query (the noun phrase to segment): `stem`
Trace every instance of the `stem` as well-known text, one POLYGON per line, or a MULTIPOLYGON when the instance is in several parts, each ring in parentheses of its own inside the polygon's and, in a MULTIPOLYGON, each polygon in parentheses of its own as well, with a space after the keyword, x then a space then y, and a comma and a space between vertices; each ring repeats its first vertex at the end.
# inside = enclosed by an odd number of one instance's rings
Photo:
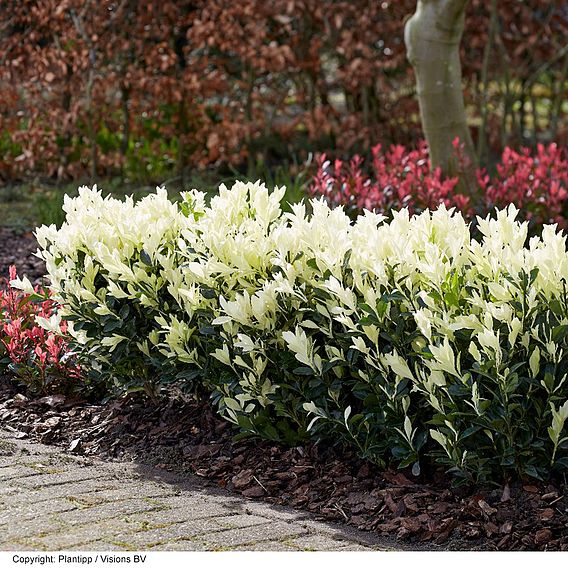
POLYGON ((254 70, 250 66, 247 76, 247 87, 245 103, 245 113, 246 127, 245 140, 248 151, 247 162, 247 174, 250 179, 257 175, 256 168, 256 157, 253 153, 253 148, 251 132, 253 121, 253 96, 255 81, 255 75, 254 70))
POLYGON ((121 153, 124 159, 126 156, 128 151, 130 134, 130 125, 129 100, 130 92, 127 86, 123 82, 121 85, 121 101, 122 105, 123 125, 123 134, 121 144, 121 153))
POLYGON ((178 108, 178 132, 177 173, 180 180, 181 187, 183 188, 185 184, 185 143, 184 136, 187 129, 187 125, 185 109, 185 89, 182 88, 181 93, 181 97, 178 108))
POLYGON ((511 108, 510 70, 510 60, 506 48, 501 39, 499 33, 496 36, 496 43, 500 54, 504 86, 503 105, 503 110, 501 126, 501 146, 503 147, 507 146, 509 138, 507 131, 507 121, 511 108))
POLYGON ((535 148, 537 144, 538 138, 538 122, 537 103, 537 99, 534 93, 532 87, 529 94, 530 97, 533 127, 532 138, 532 143, 535 148))

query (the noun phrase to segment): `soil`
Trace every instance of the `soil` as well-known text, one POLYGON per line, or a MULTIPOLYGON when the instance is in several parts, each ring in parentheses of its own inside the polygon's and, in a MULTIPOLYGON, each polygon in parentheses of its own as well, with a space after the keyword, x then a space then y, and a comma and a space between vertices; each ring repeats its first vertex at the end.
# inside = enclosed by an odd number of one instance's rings
POLYGON ((568 550, 568 485, 559 483, 517 483, 500 487, 453 487, 442 471, 431 472, 427 478, 415 478, 405 471, 381 471, 344 449, 312 443, 300 447, 288 448, 255 439, 236 440, 234 428, 217 416, 208 401, 196 401, 175 392, 164 393, 157 402, 150 403, 141 395, 131 395, 103 404, 93 404, 56 395, 32 399, 19 392, 5 376, 0 392, 0 426, 12 429, 17 436, 60 446, 71 452, 114 460, 138 461, 168 470, 195 474, 246 497, 308 510, 322 519, 339 521, 409 543, 438 545, 447 550, 568 550))
MULTIPOLYGON (((134 460, 168 470, 190 472, 246 497, 308 510, 325 520, 341 521, 358 528, 397 538, 407 543, 451 550, 568 550, 568 486, 565 479, 550 484, 530 481, 490 487, 466 486, 455 488, 442 470, 430 471, 417 478, 405 471, 381 471, 345 449, 316 443, 290 448, 255 439, 236 439, 233 427, 218 417, 209 401, 198 401, 171 389, 152 402, 137 394, 98 404, 57 395, 35 398, 27 394, 8 377, 0 377, 0 427, 11 429, 17 436, 60 446, 70 452, 113 460, 134 460)), ((5 273, 11 262, 36 281, 42 274, 41 265, 25 256, 37 248, 28 235, 16 238, 0 231, 0 265, 5 273)))
POLYGON ((43 261, 32 254, 38 249, 37 242, 32 232, 19 232, 4 227, 0 227, 0 278, 4 277, 7 278, 10 265, 15 265, 20 276, 27 276, 32 283, 39 283, 45 273, 45 265, 43 261))

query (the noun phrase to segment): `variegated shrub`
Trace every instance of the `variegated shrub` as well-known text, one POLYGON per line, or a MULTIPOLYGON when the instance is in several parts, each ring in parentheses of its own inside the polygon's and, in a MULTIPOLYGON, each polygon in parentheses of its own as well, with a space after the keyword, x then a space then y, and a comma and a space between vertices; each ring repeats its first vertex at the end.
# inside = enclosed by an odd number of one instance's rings
POLYGON ((210 391, 222 415, 246 432, 293 443, 310 436, 353 444, 362 455, 383 464, 391 459, 417 473, 428 456, 466 478, 486 479, 499 474, 543 476, 568 467, 568 300, 566 293, 568 266, 565 238, 551 225, 527 242, 527 224, 515 221, 517 212, 512 206, 478 222, 481 240, 474 240, 461 214, 443 208, 411 217, 406 209, 394 213, 391 220, 367 211, 352 223, 341 209, 330 209, 322 200, 293 205, 291 214, 280 210, 283 188, 270 193, 263 185, 238 183, 230 190, 222 186, 209 205, 197 190, 183 195, 179 203, 170 203, 164 189, 136 204, 105 199, 95 190, 82 188, 78 198, 66 201, 67 221, 60 229, 42 227, 37 234, 55 292, 78 342, 100 370, 122 387, 155 389, 160 380, 175 380, 185 387, 210 391))

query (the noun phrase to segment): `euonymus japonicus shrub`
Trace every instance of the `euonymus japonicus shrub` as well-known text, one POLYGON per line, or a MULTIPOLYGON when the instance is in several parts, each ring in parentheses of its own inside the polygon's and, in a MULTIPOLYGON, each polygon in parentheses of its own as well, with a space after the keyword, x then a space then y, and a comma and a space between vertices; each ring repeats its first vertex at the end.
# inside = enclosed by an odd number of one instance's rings
POLYGON ((177 246, 181 233, 200 212, 200 204, 187 197, 182 212, 179 206, 170 202, 164 189, 135 204, 130 197, 123 201, 102 197, 96 189, 81 188, 78 198, 65 198, 66 221, 59 231, 54 226, 39 228, 37 235, 52 283, 52 290, 65 304, 60 313, 69 323, 69 328, 85 358, 90 362, 90 375, 96 384, 103 383, 105 389, 146 390, 153 394, 158 377, 165 381, 173 380, 181 371, 193 376, 198 359, 196 348, 188 352, 174 349, 190 331, 177 324, 176 313, 185 310, 186 305, 179 306, 181 283, 175 277, 181 278, 180 265, 186 260, 177 246), (160 343, 167 331, 180 335, 165 354, 160 343))
POLYGON ((566 293, 568 266, 565 238, 551 225, 527 242, 527 224, 517 222, 514 207, 496 213, 496 218, 478 219, 479 240, 474 240, 460 214, 441 208, 412 217, 403 209, 390 219, 367 211, 352 223, 341 209, 331 209, 320 200, 292 206, 292 213, 281 212, 282 189, 270 193, 263 185, 238 183, 229 190, 223 187, 208 207, 201 192, 184 193, 179 203, 171 203, 163 190, 137 203, 102 198, 98 191, 81 188, 78 198, 66 200, 67 221, 61 229, 42 227, 37 236, 52 282, 53 290, 79 346, 102 378, 116 387, 155 390, 161 381, 175 381, 186 388, 211 392, 220 413, 247 433, 292 443, 311 437, 353 444, 361 455, 383 465, 391 460, 417 473, 425 459, 444 464, 460 477, 481 480, 518 475, 543 476, 568 469, 568 299, 566 293))

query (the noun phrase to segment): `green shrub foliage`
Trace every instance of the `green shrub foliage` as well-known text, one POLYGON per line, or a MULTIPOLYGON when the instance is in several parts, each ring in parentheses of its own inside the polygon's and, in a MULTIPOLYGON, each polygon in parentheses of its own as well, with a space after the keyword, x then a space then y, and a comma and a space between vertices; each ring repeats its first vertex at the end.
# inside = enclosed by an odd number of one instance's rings
POLYGON ((330 209, 321 199, 291 206, 290 214, 280 208, 284 188, 269 192, 262 184, 237 183, 229 190, 223 186, 207 207, 203 194, 192 190, 173 205, 163 189, 137 203, 104 198, 95 189, 81 188, 78 198, 66 200, 67 220, 60 229, 42 226, 37 235, 56 298, 76 340, 104 383, 118 388, 156 390, 161 381, 175 381, 186 389, 211 392, 221 414, 244 432, 294 444, 309 437, 352 444, 361 455, 382 465, 393 461, 417 474, 427 461, 443 464, 461 479, 480 481, 521 475, 539 477, 568 469, 568 308, 566 290, 568 266, 565 237, 552 226, 545 226, 540 237, 527 238, 527 224, 515 221, 517 210, 512 206, 476 223, 482 238, 475 240, 460 213, 442 207, 411 217, 406 209, 394 213, 391 221, 367 211, 352 222, 341 209, 330 209))

